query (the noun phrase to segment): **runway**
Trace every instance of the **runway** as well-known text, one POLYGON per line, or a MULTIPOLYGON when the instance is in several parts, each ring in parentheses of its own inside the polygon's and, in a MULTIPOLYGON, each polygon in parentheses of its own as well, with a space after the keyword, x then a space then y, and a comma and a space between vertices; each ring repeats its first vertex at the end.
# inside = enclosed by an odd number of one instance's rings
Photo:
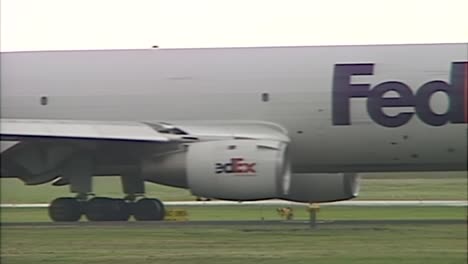
MULTIPOLYGON (((446 207, 444 206, 467 207, 468 205, 468 200, 352 200, 350 201, 342 201, 336 202, 320 203, 320 206, 387 206, 439 206, 446 207)), ((302 203, 279 200, 266 200, 264 201, 243 202, 223 201, 170 201, 164 202, 165 205, 170 206, 234 206, 257 205, 285 206, 300 205, 307 205, 306 203, 302 203)), ((50 205, 47 203, 23 204, 4 203, 0 204, 0 208, 44 208, 50 205)))
MULTIPOLYGON (((299 220, 286 221, 282 220, 265 220, 267 221, 255 220, 229 221, 230 220, 216 221, 204 220, 202 221, 135 221, 121 222, 117 221, 101 222, 90 222, 86 221, 76 222, 10 222, 0 223, 0 227, 124 227, 128 228, 137 227, 187 227, 205 226, 222 227, 245 226, 259 227, 264 226, 302 226, 306 227, 311 225, 309 221, 299 220)), ((320 220, 316 222, 317 226, 338 226, 342 225, 349 226, 360 226, 371 225, 375 226, 386 225, 434 225, 467 224, 467 220, 457 219, 400 219, 398 220, 320 220)))
MULTIPOLYGON (((305 227, 310 226, 310 222, 306 220, 243 220, 239 221, 223 220, 219 221, 207 220, 189 220, 187 221, 134 221, 120 222, 116 221, 102 222, 91 222, 87 221, 73 222, 51 222, 47 221, 39 222, 8 222, 0 223, 1 227, 76 227, 110 227, 114 226, 127 227, 163 227, 186 227, 207 226, 222 227, 245 226, 257 227, 266 226, 288 226, 305 227)), ((389 220, 385 219, 377 220, 319 220, 316 222, 318 226, 364 226, 368 225, 372 226, 391 225, 416 225, 425 224, 429 225, 466 224, 466 219, 395 219, 389 220)), ((468 201, 447 200, 445 201, 420 201, 416 200, 412 201, 361 201, 348 201, 328 203, 320 203, 321 207, 333 206, 384 207, 426 206, 445 207, 468 207, 468 201)), ((300 205, 304 206, 307 204, 276 200, 267 200, 269 201, 249 202, 209 201, 182 201, 164 202, 168 207, 173 206, 243 206, 254 205, 277 206, 300 205)), ((1 204, 1 208, 46 208, 49 204, 1 204)))

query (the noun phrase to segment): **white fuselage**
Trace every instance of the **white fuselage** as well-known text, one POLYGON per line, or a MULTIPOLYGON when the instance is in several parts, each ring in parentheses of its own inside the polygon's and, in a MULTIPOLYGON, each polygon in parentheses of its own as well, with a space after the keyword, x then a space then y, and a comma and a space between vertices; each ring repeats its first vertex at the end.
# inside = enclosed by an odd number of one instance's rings
MULTIPOLYGON (((178 124, 200 122, 257 120, 277 123, 287 130, 291 139, 293 170, 297 172, 352 171, 401 171, 466 170, 467 154, 466 93, 466 72, 463 89, 465 118, 463 122, 448 121, 441 125, 428 124, 417 115, 415 106, 382 107, 384 113, 390 117, 406 112, 412 116, 403 124, 391 127, 380 124, 369 116, 367 97, 349 99, 349 125, 333 119, 333 96, 341 96, 339 91, 333 94, 334 86, 341 76, 336 76, 336 64, 373 64, 373 74, 354 74, 349 79, 350 84, 370 84, 369 90, 383 82, 396 81, 406 84, 414 95, 424 83, 436 80, 452 83, 452 62, 468 62, 468 44, 435 44, 431 45, 399 45, 308 47, 130 50, 90 51, 16 52, 1 54, 1 118, 158 121, 172 122, 178 124)), ((452 98, 440 91, 430 97, 428 104, 433 112, 440 115, 450 111, 452 98)), ((388 92, 387 97, 399 97, 395 92, 388 92)))

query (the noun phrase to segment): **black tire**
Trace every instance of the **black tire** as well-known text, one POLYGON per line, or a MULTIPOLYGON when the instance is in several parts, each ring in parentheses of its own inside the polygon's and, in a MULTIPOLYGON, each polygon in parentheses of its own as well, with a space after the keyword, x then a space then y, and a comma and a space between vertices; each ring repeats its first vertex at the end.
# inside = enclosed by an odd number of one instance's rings
POLYGON ((52 201, 48 209, 49 216, 53 221, 58 222, 73 222, 77 221, 81 218, 82 210, 80 202, 74 198, 70 198, 66 197, 67 198, 58 198, 52 201))
POLYGON ((115 199, 103 197, 97 197, 92 199, 87 203, 85 211, 86 216, 89 221, 127 221, 130 217, 130 208, 127 202, 122 199, 115 199))
POLYGON ((112 215, 110 213, 111 210, 109 208, 112 204, 111 205, 111 200, 110 198, 100 197, 95 197, 88 201, 86 205, 85 212, 86 218, 90 221, 108 221, 112 219, 112 215))
POLYGON ((119 221, 127 221, 130 219, 131 213, 131 208, 130 204, 123 199, 115 199, 114 202, 118 208, 118 210, 116 213, 116 219, 119 221))
POLYGON ((133 214, 135 219, 139 221, 159 221, 164 219, 165 215, 165 209, 163 204, 160 200, 156 199, 143 198, 136 202, 133 206, 133 214))

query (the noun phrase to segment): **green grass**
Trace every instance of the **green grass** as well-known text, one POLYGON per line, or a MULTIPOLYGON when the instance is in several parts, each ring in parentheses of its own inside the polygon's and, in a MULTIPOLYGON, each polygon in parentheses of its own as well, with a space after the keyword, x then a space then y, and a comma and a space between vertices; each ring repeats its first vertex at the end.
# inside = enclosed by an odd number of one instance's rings
MULTIPOLYGON (((1 226, 1 257, 2 263, 88 263, 112 264, 129 263, 208 263, 323 263, 327 264, 344 263, 366 264, 405 263, 413 264, 466 263, 466 224, 431 225, 427 224, 409 225, 320 225, 318 230, 311 230, 304 226, 293 225, 271 226, 267 224, 247 226, 226 226, 222 227, 208 226, 68 226, 52 227, 32 225, 30 226, 1 226)), ((465 207, 340 207, 322 206, 318 215, 318 220, 372 220, 395 219, 466 219, 467 212, 465 207)), ((222 206, 168 207, 188 210, 190 220, 276 220, 280 219, 275 206, 222 206)), ((49 222, 46 208, 26 209, 1 209, 1 222, 49 222)), ((305 206, 294 206, 295 220, 306 220, 308 216, 305 206)), ((364 182, 380 181, 370 184, 374 186, 385 182, 371 178, 364 182)), ((168 194, 178 197, 168 190, 168 194)), ((417 187, 423 188, 416 181, 417 187)))
POLYGON ((360 264, 364 263, 381 264, 387 263, 428 264, 445 264, 466 263, 466 224, 452 224, 450 225, 386 225, 353 227, 349 226, 329 226, 313 230, 296 226, 271 226, 189 227, 169 227, 135 226, 122 228, 121 226, 41 227, 30 226, 14 227, 2 227, 2 245, 1 249, 2 263, 65 263, 69 264, 82 263, 90 264, 151 263, 202 263, 206 264, 215 263, 266 263, 271 264, 298 263, 319 263, 328 264, 343 263, 360 264))
MULTIPOLYGON (((361 191, 358 199, 363 200, 379 200, 383 199, 400 200, 463 200, 467 199, 467 179, 466 172, 456 173, 442 173, 401 173, 373 174, 364 174, 362 181, 361 191)), ((57 197, 70 196, 69 187, 67 186, 56 187, 49 184, 34 186, 27 186, 17 179, 0 179, 1 203, 47 203, 57 197)), ((150 183, 146 183, 147 196, 152 197, 158 197, 164 201, 187 200, 195 200, 188 190, 168 187, 150 183)), ((118 197, 123 197, 120 181, 118 177, 94 177, 94 192, 101 196, 118 197)))
POLYGON ((467 200, 467 178, 414 178, 402 179, 398 178, 394 179, 369 179, 363 178, 360 193, 358 200, 467 200))
MULTIPOLYGON (((467 263, 467 224, 369 225, 320 225, 318 230, 308 229, 306 225, 290 225, 272 226, 267 224, 246 226, 161 226, 157 225, 95 226, 40 226, 32 224, 25 226, 1 226, 1 263, 79 263, 94 264, 185 263, 269 263, 321 263, 328 264, 343 263, 360 264, 364 263, 381 264, 405 263, 444 264, 467 263)), ((360 199, 449 199, 462 200, 466 199, 467 180, 465 175, 445 177, 430 175, 405 177, 401 174, 383 175, 368 174, 364 177, 360 199)), ((373 220, 396 219, 452 219, 467 220, 467 207, 338 207, 322 206, 318 215, 318 220, 373 220)), ((222 206, 168 207, 187 209, 190 220, 280 220, 275 206, 222 206)), ((49 185, 25 186, 16 179, 1 179, 1 203, 46 203, 57 197, 69 196, 68 187, 53 187, 49 185)), ((46 208, 26 209, 4 209, 0 210, 0 222, 49 222, 46 208)), ((148 196, 161 198, 165 200, 194 200, 188 191, 151 184, 147 184, 148 196)), ((113 197, 122 197, 118 178, 95 178, 95 189, 98 194, 113 197)), ((308 216, 305 206, 294 206, 295 220, 306 220, 308 216)))
MULTIPOLYGON (((47 184, 32 186, 24 185, 20 180, 12 178, 0 179, 1 186, 1 199, 2 203, 48 203, 52 200, 58 197, 68 197, 73 195, 69 191, 69 186, 54 186, 47 184)), ((159 197, 165 201, 188 200, 195 200, 188 190, 169 187, 151 183, 145 183, 146 194, 150 197, 159 197)), ((94 192, 100 196, 117 197, 121 198, 124 197, 119 177, 94 177, 93 182, 94 192)))
MULTIPOLYGON (((320 209, 318 216, 318 220, 373 220, 396 219, 465 219, 467 212, 465 207, 334 207, 327 206, 320 209)), ((281 219, 274 206, 250 206, 216 206, 168 207, 168 209, 183 209, 187 210, 189 220, 277 220, 281 219)), ((50 222, 46 208, 5 208, 1 210, 0 222, 50 222)), ((305 206, 293 206, 295 220, 307 220, 309 216, 305 206)))

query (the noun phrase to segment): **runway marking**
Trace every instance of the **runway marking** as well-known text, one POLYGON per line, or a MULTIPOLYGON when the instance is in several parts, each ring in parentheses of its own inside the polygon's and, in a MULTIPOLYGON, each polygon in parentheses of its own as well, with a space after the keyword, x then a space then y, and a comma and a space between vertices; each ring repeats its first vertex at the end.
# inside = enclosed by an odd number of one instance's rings
MULTIPOLYGON (((321 206, 376 206, 380 207, 393 206, 430 206, 453 207, 468 207, 468 201, 464 200, 379 200, 377 201, 345 201, 326 203, 320 203, 321 206)), ((265 201, 245 202, 219 201, 172 201, 164 202, 165 205, 170 206, 234 206, 257 205, 270 205, 274 206, 297 205, 308 205, 305 203, 301 203, 278 200, 269 200, 265 201)), ((0 204, 0 208, 45 208, 50 205, 47 203, 19 204, 7 203, 0 204)))

